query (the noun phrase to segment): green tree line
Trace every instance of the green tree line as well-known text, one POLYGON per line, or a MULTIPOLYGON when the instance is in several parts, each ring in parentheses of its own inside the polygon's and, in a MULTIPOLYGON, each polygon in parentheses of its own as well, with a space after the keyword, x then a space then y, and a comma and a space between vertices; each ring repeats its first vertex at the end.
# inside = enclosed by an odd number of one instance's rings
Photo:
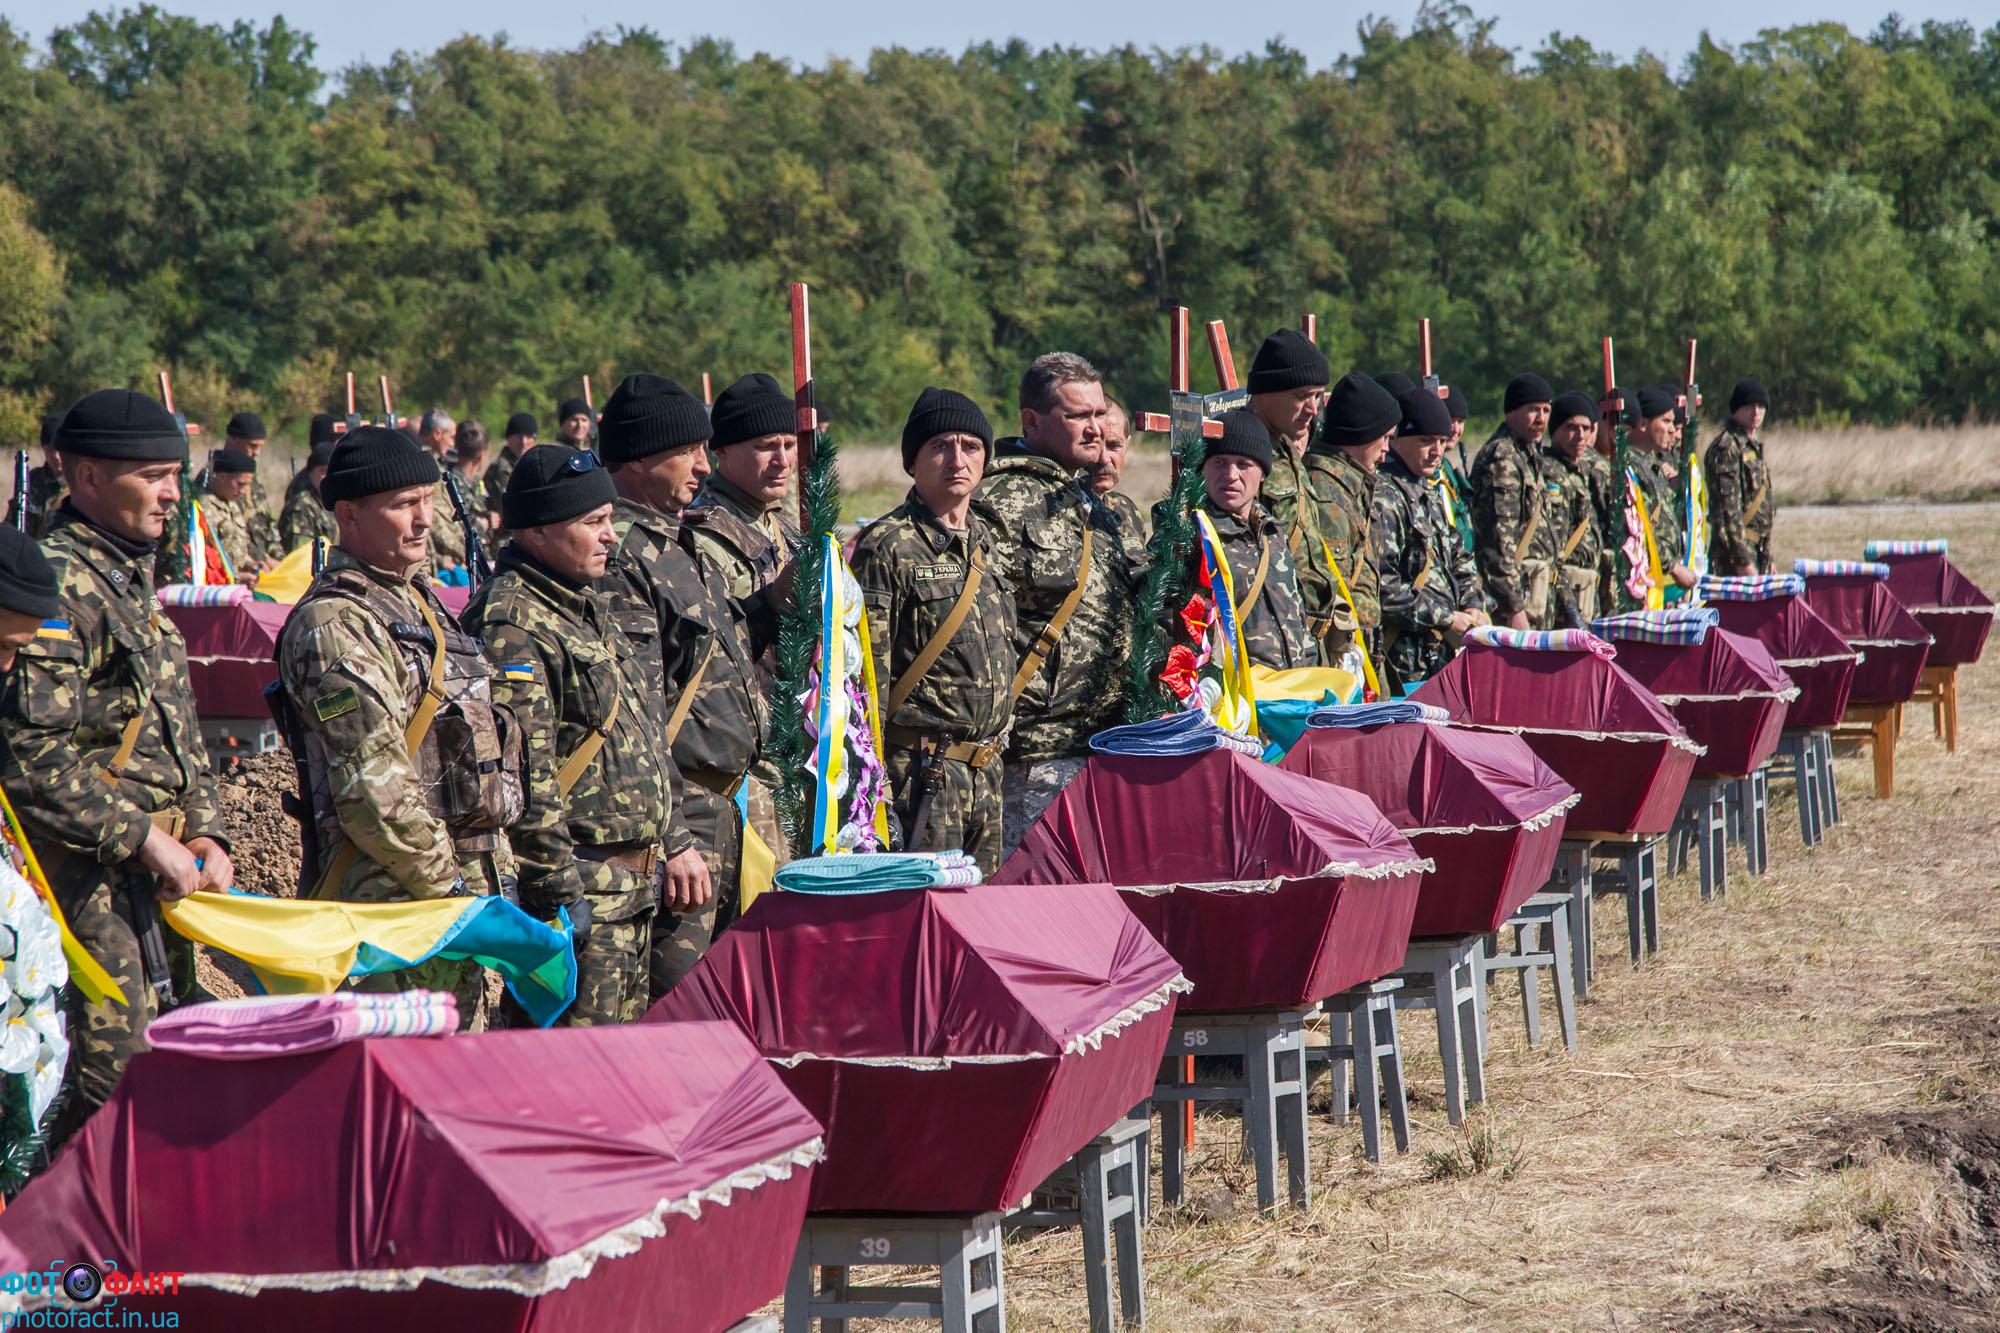
POLYGON ((494 419, 639 368, 694 381, 787 365, 786 283, 813 283, 821 401, 848 434, 888 434, 924 383, 959 385, 1011 420, 1013 385, 1028 358, 1055 347, 1085 352, 1137 406, 1164 405, 1166 308, 1229 321, 1241 367, 1262 334, 1311 310, 1335 365, 1413 369, 1417 317, 1434 320, 1439 369, 1490 416, 1507 375, 1532 367, 1563 386, 1595 383, 1599 337, 1613 334, 1627 383, 1677 378, 1682 340, 1699 337, 1710 390, 1745 372, 1767 379, 1782 415, 1883 420, 1977 416, 2000 373, 2000 29, 1889 20, 1864 37, 1832 23, 1769 31, 1732 49, 1693 32, 1677 69, 1647 55, 1625 62, 1567 36, 1520 55, 1495 43, 1490 22, 1457 5, 1426 8, 1408 29, 1370 19, 1353 56, 1321 69, 1277 42, 1258 54, 980 44, 957 54, 890 49, 818 68, 625 28, 547 53, 474 38, 322 76, 310 36, 284 23, 208 25, 151 7, 95 14, 36 43, 0 22, 0 427, 19 439, 37 414, 102 384, 148 385, 165 368, 198 421, 250 404, 288 424, 334 405, 341 371, 391 375, 403 407, 437 402, 494 419))

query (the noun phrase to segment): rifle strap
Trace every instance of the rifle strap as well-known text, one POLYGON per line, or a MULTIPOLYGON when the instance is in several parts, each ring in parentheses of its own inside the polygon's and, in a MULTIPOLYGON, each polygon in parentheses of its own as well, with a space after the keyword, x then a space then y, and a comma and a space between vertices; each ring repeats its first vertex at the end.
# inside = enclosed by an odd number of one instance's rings
POLYGON ((683 727, 691 710, 697 691, 715 651, 716 639, 710 636, 706 644, 704 653, 677 700, 666 725, 665 734, 666 745, 671 748, 683 727))
POLYGON ((1528 524, 1515 548, 1515 557, 1517 561, 1525 559, 1535 537, 1539 531, 1543 516, 1541 503, 1537 503, 1529 518, 1528 524))
POLYGON ((1093 540, 1089 516, 1085 512, 1079 567, 1075 584, 1022 660, 1010 685, 1010 699, 1017 701, 1053 651, 1082 600, 1090 577, 1093 540))
MULTIPOLYGON (((443 631, 424 594, 419 590, 415 595, 419 612, 433 638, 433 651, 424 695, 404 729, 403 735, 406 758, 415 761, 444 698, 443 690, 445 651, 443 631)), ((359 847, 349 838, 338 847, 307 897, 314 899, 324 899, 343 881, 359 855, 359 847)))
POLYGON ((1237 609, 1239 627, 1245 622, 1253 609, 1264 588, 1270 564, 1270 543, 1267 537, 1263 542, 1260 551, 1260 557, 1247 593, 1237 609))
MULTIPOLYGON (((106 785, 115 787, 118 781, 124 777, 124 770, 132 759, 147 714, 151 707, 151 698, 144 698, 133 715, 121 730, 119 743, 109 763, 99 770, 99 776, 106 785)), ((159 630, 159 618, 156 611, 152 617, 153 629, 159 630)))
POLYGON ((1587 511, 1567 540, 1560 552, 1559 563, 1566 563, 1578 546, 1595 520, 1594 512, 1587 511))
POLYGON ((614 694, 611 708, 601 726, 594 727, 558 771, 557 784, 559 796, 566 797, 602 749, 619 714, 623 694, 614 694))
POLYGON ((1752 521, 1761 511, 1767 498, 1769 489, 1768 478, 1753 495, 1749 503, 1745 506, 1741 521, 1746 524, 1752 521))
POLYGON ((893 684, 887 703, 885 717, 892 718, 914 691, 962 626, 972 607, 985 567, 982 553, 975 545, 971 552, 968 569, 961 591, 944 619, 925 642, 915 657, 893 684))

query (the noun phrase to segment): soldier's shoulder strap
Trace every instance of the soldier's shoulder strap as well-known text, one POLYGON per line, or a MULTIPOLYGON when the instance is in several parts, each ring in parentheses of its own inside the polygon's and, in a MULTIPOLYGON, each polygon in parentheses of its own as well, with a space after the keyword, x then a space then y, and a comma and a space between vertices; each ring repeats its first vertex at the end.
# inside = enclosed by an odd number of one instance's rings
MULTIPOLYGON (((1271 542, 1267 535, 1261 544, 1260 555, 1251 583, 1239 608, 1239 624, 1254 608, 1265 586, 1271 559, 1271 542)), ((1327 553, 1331 564, 1330 548, 1327 553)))
MULTIPOLYGON (((612 705, 602 724, 593 728, 558 770, 556 777, 559 796, 566 798, 577 782, 602 750, 619 715, 622 702, 622 690, 613 694, 612 705)), ((691 691, 686 697, 691 698, 691 691)))
POLYGON ((1017 669, 1010 686, 1010 698, 1017 701, 1053 651, 1082 600, 1091 574, 1093 547, 1092 526, 1087 513, 1084 517, 1079 567, 1074 586, 1038 635, 1017 669))
POLYGON ((1542 524, 1543 510, 1537 487, 1529 487, 1527 493, 1536 494, 1537 502, 1530 514, 1527 525, 1515 548, 1516 561, 1525 559, 1542 524))
POLYGON ((1566 562, 1576 549, 1596 519, 1594 507, 1586 507, 1586 511, 1568 538, 1561 550, 1559 562, 1566 562))
POLYGON ((960 592, 947 614, 893 685, 887 702, 885 716, 891 719, 917 687, 962 626, 970 612, 986 568, 982 550, 973 544, 964 582, 960 592))
POLYGON ((673 745, 685 724, 706 671, 715 653, 717 639, 712 633, 706 640, 703 654, 682 690, 668 719, 665 730, 665 741, 668 748, 673 745))

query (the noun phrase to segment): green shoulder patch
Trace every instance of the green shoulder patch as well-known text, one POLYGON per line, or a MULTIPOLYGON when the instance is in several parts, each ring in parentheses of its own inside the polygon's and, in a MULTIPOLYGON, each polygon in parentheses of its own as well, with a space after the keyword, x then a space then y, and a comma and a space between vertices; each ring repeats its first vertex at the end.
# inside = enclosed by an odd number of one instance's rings
POLYGON ((316 717, 321 722, 327 722, 359 707, 357 691, 350 686, 316 698, 313 705, 316 717))

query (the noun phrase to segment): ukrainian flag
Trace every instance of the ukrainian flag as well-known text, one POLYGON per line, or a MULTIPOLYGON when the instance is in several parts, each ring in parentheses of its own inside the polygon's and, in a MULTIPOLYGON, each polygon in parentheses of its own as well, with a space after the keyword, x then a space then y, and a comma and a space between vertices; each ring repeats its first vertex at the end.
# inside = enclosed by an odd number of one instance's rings
POLYGON ((537 920, 503 898, 489 896, 378 903, 286 899, 235 892, 200 892, 160 907, 161 915, 180 934, 245 960, 269 994, 330 994, 346 980, 409 968, 433 958, 474 960, 501 973, 511 994, 538 1026, 547 1027, 574 1001, 577 983, 575 948, 566 912, 552 925, 537 920))

